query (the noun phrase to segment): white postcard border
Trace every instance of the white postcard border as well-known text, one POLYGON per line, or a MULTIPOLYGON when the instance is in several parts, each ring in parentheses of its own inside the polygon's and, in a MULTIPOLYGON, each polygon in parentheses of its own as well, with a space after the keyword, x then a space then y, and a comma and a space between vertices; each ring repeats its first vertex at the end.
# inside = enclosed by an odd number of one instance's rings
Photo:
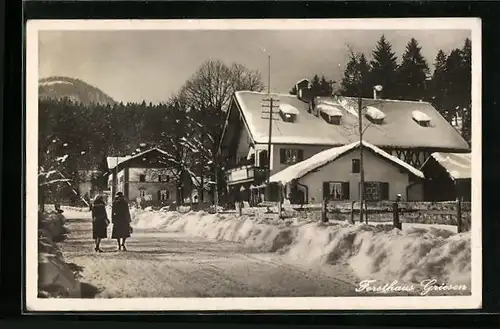
POLYGON ((26 29, 26 199, 26 219, 25 223, 26 245, 25 273, 26 277, 26 307, 28 311, 172 311, 191 310, 195 311, 214 310, 345 310, 465 309, 481 308, 482 296, 481 185, 482 148, 481 143, 481 22, 479 18, 396 18, 392 19, 267 19, 175 20, 29 20, 26 29), (317 297, 253 298, 139 298, 107 299, 46 299, 37 297, 38 259, 37 240, 37 221, 38 112, 38 31, 54 30, 170 30, 226 30, 230 29, 261 30, 325 29, 348 30, 431 30, 471 30, 472 50, 472 187, 471 256, 471 296, 387 297, 376 295, 368 297, 317 297))

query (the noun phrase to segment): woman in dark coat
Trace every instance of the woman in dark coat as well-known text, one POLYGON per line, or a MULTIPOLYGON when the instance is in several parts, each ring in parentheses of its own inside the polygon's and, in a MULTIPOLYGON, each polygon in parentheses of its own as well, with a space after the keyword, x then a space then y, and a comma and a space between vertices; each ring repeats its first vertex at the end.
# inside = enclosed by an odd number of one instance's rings
POLYGON ((131 217, 129 209, 128 204, 123 195, 124 193, 118 192, 112 206, 112 221, 113 225, 112 234, 112 238, 117 240, 118 244, 118 250, 122 250, 126 251, 125 242, 128 237, 130 237, 131 231, 131 217))
POLYGON ((100 248, 100 243, 102 239, 107 237, 107 227, 109 224, 109 220, 106 213, 105 204, 102 196, 98 195, 95 199, 92 209, 93 229, 93 238, 95 241, 95 252, 104 252, 100 248))

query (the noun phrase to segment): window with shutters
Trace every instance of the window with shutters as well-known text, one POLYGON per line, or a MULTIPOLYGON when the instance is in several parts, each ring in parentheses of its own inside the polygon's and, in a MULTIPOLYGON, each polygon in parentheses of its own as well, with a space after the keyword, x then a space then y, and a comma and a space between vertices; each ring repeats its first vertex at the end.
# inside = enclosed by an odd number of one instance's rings
POLYGON ((303 150, 301 149, 287 149, 284 148, 280 149, 280 164, 285 164, 289 165, 297 163, 303 160, 303 150))
POLYGON ((144 198, 145 196, 145 192, 147 191, 143 188, 139 189, 139 197, 144 198))
POLYGON ((360 159, 352 159, 352 173, 360 173, 360 159))
POLYGON ((364 197, 366 201, 378 201, 389 200, 389 183, 385 182, 365 182, 364 184, 365 190, 364 197))
POLYGON ((350 200, 349 182, 324 182, 323 185, 323 196, 329 200, 350 200))

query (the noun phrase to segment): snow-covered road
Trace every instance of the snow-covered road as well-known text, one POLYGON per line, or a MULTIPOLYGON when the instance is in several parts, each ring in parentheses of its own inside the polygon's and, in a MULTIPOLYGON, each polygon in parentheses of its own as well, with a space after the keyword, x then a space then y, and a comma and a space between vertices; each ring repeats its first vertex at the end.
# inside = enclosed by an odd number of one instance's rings
POLYGON ((348 266, 343 264, 311 270, 286 261, 278 254, 258 253, 237 243, 218 241, 210 241, 178 234, 151 230, 136 230, 127 242, 128 252, 117 251, 116 241, 109 239, 103 241, 102 247, 104 253, 94 253, 91 235, 90 213, 86 212, 70 212, 66 214, 68 220, 67 226, 70 231, 69 238, 60 245, 66 261, 82 267, 82 282, 92 285, 98 289, 97 298, 136 297, 248 297, 295 296, 346 296, 361 295, 354 291, 356 278, 348 266))

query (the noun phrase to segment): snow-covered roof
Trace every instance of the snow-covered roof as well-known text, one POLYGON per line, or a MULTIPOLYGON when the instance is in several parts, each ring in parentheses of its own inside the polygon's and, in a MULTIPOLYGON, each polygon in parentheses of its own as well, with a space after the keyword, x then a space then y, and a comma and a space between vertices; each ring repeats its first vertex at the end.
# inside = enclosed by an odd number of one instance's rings
POLYGON ((382 111, 377 108, 373 106, 367 106, 366 109, 366 115, 375 120, 382 120, 387 116, 382 111))
POLYGON ((151 148, 153 149, 146 150, 133 156, 117 157, 107 157, 107 163, 109 170, 113 169, 120 164, 124 163, 133 159, 135 159, 145 155, 148 153, 155 151, 159 152, 164 155, 168 157, 168 153, 158 148, 151 148))
POLYGON ((412 110, 412 115, 413 119, 419 122, 430 122, 431 120, 431 118, 426 114, 420 111, 416 110, 414 110, 413 112, 412 110))
POLYGON ((52 81, 41 81, 40 80, 39 85, 43 86, 47 86, 57 84, 69 84, 69 85, 73 84, 72 82, 61 80, 56 80, 52 81))
POLYGON ((289 104, 283 103, 279 105, 279 109, 284 113, 286 114, 299 115, 299 113, 298 109, 291 105, 289 104))
MULTIPOLYGON (((275 182, 285 184, 290 182, 295 179, 299 179, 314 170, 336 160, 337 158, 350 151, 359 147, 359 141, 340 147, 336 147, 320 152, 305 160, 288 167, 270 177, 270 182, 275 182)), ((425 178, 422 172, 396 157, 391 155, 377 147, 367 142, 363 141, 363 147, 372 151, 376 154, 397 165, 405 169, 414 175, 420 178, 425 178)))
MULTIPOLYGON (((431 155, 432 159, 433 158, 447 171, 451 178, 455 180, 462 179, 471 179, 471 153, 450 153, 436 152, 431 155)), ((427 161, 422 165, 425 166, 427 161)))
POLYGON ((131 157, 129 156, 125 156, 127 157, 107 157, 107 164, 109 170, 113 169, 119 164, 131 157))
POLYGON ((304 78, 305 79, 302 79, 296 82, 296 86, 297 85, 305 81, 309 83, 309 80, 304 78))
MULTIPOLYGON (((384 125, 373 125, 367 120, 363 120, 363 127, 371 126, 366 129, 364 136, 366 141, 379 147, 422 148, 445 149, 455 151, 469 151, 469 145, 461 136, 431 104, 426 102, 402 101, 379 99, 362 99, 362 107, 374 106, 385 114, 384 125), (416 124, 411 113, 416 110, 425 113, 433 122, 432 129, 424 128, 416 124)), ((308 112, 309 104, 302 101, 294 95, 284 94, 277 94, 280 103, 286 103, 297 109, 300 114, 300 120, 291 125, 281 120, 273 120, 272 129, 272 143, 279 144, 323 145, 338 146, 354 143, 358 138, 355 132, 358 123, 357 110, 357 98, 345 97, 318 97, 316 103, 326 101, 339 106, 343 113, 341 125, 332 125, 308 112)), ((269 126, 269 118, 262 115, 262 99, 267 97, 266 93, 246 91, 237 91, 234 96, 233 100, 241 111, 245 124, 248 128, 251 138, 256 144, 268 142, 269 126)))

